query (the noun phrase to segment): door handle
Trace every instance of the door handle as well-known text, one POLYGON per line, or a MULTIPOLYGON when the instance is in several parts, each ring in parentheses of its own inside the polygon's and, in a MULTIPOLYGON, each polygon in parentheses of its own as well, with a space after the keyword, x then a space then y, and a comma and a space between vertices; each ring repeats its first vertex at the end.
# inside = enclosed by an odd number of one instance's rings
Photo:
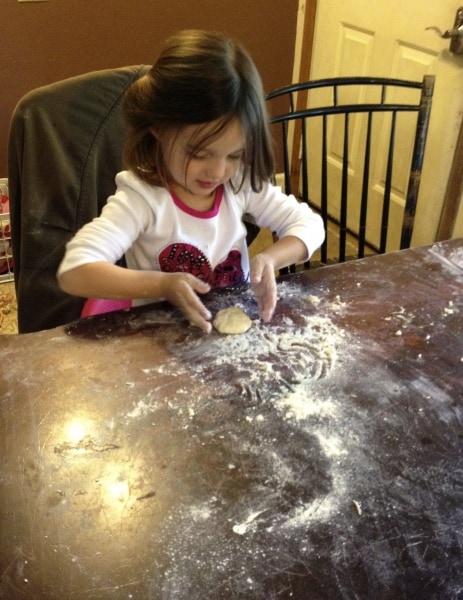
POLYGON ((439 36, 444 39, 450 39, 450 52, 457 55, 463 55, 463 7, 461 7, 457 10, 454 24, 452 29, 442 32, 438 27, 432 26, 426 28, 426 30, 432 30, 438 33, 439 36))

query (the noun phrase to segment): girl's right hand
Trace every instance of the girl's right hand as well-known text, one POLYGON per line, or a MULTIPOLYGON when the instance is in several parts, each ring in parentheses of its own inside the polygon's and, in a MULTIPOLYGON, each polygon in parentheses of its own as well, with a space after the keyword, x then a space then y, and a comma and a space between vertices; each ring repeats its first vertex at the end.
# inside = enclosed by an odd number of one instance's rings
POLYGON ((197 294, 203 294, 210 291, 210 285, 204 282, 192 275, 187 273, 163 273, 160 288, 161 296, 183 312, 192 325, 197 326, 206 332, 210 333, 212 326, 210 322, 212 315, 199 298, 197 294))

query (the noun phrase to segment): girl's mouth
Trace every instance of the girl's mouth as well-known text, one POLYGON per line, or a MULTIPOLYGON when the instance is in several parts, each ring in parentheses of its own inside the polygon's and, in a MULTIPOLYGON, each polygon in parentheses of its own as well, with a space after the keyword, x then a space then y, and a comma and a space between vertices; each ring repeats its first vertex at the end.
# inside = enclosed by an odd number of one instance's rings
POLYGON ((210 190, 214 189, 218 184, 217 182, 213 182, 205 181, 198 180, 198 184, 201 188, 205 189, 210 190))

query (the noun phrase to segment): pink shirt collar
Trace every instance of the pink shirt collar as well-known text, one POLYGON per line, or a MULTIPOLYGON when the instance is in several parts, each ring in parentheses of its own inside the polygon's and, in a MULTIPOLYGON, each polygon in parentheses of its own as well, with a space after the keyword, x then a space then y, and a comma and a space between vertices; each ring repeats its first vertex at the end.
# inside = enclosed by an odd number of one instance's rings
POLYGON ((214 202, 212 208, 208 211, 203 212, 194 209, 188 206, 171 190, 170 191, 171 196, 175 204, 179 209, 188 214, 197 218, 208 219, 214 217, 218 214, 221 202, 223 198, 224 190, 223 185, 220 185, 215 191, 215 195, 214 202))

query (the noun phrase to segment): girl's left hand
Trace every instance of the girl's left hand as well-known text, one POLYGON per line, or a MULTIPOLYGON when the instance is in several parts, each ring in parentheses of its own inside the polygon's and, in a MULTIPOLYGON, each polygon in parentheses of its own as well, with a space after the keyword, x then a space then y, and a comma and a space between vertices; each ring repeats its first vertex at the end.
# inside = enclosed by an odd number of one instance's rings
POLYGON ((269 321, 271 318, 275 309, 277 300, 277 292, 275 276, 275 269, 273 260, 267 254, 257 254, 252 260, 250 265, 251 283, 251 288, 257 298, 259 315, 265 321, 269 321))

